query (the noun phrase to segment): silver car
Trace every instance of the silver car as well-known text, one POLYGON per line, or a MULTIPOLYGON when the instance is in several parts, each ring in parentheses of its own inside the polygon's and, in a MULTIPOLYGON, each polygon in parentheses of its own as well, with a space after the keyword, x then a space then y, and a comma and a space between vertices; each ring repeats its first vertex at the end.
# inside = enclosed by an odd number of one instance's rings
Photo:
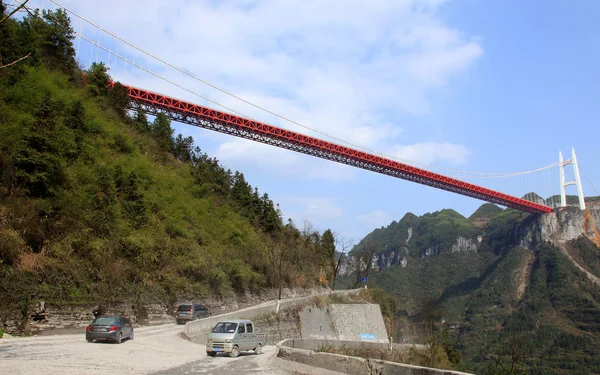
POLYGON ((252 350, 257 354, 261 354, 262 348, 266 343, 267 338, 265 334, 255 332, 255 326, 251 320, 235 320, 219 322, 213 329, 207 339, 206 351, 208 356, 215 356, 220 352, 228 353, 232 357, 237 357, 241 351, 247 351, 252 350))
POLYGON ((195 320, 208 317, 212 315, 208 309, 204 305, 200 304, 180 304, 175 312, 175 317, 177 324, 184 324, 189 321, 195 320))

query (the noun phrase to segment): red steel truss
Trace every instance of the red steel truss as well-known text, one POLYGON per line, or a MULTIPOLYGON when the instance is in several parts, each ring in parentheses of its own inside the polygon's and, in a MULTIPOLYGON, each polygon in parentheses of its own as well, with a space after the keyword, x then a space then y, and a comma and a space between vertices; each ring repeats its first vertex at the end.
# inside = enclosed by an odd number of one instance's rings
POLYGON ((141 110, 153 116, 164 112, 171 120, 256 141, 364 169, 456 193, 527 212, 534 213, 552 213, 552 208, 469 183, 411 166, 395 161, 329 142, 220 111, 190 103, 134 87, 122 85, 129 91, 130 108, 141 110))

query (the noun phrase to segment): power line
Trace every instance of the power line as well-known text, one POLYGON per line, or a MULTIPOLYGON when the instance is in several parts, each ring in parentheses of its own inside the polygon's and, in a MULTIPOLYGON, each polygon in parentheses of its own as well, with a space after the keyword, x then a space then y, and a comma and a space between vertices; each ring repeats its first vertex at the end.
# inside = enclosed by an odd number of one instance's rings
MULTIPOLYGON (((143 66, 136 63, 131 60, 92 40, 77 32, 74 32, 75 35, 85 40, 91 44, 99 48, 104 50, 110 54, 152 75, 186 91, 209 102, 243 117, 256 121, 255 119, 236 110, 221 104, 218 102, 202 95, 197 92, 187 88, 143 66)), ((483 176, 465 176, 462 178, 477 179, 504 178, 530 174, 557 166, 560 162, 556 162, 540 168, 527 171, 508 173, 504 173, 468 172, 469 173, 473 173, 488 174, 483 176)))
POLYGON ((149 69, 142 66, 114 52, 107 48, 76 32, 74 34, 103 50, 104 50, 118 58, 119 58, 138 68, 143 70, 152 75, 174 85, 180 88, 209 102, 226 109, 239 115, 247 118, 252 119, 252 118, 208 98, 203 96, 196 92, 186 88, 179 84, 154 72, 149 69))
POLYGON ((594 185, 585 173, 581 167, 579 167, 580 170, 584 176, 588 181, 592 187, 594 191, 595 191, 597 196, 600 196, 600 194, 597 189, 596 189, 594 185))
MULTIPOLYGON (((280 114, 253 103, 220 87, 174 65, 124 39, 54 0, 49 1, 93 26, 144 54, 172 68, 185 75, 225 94, 251 106, 293 124, 342 143, 364 151, 390 159, 417 166, 421 166, 427 169, 434 169, 458 173, 464 173, 468 175, 462 178, 474 179, 475 178, 501 178, 512 177, 535 172, 556 166, 559 163, 554 163, 547 166, 532 170, 519 172, 510 172, 506 173, 500 172, 476 172, 443 167, 410 161, 384 154, 350 142, 309 127, 280 114)), ((220 104, 159 75, 139 65, 132 63, 137 67, 155 76, 221 107, 239 114, 239 112, 220 104)), ((97 43, 94 43, 80 34, 76 34, 88 41, 114 55, 113 52, 97 43)))

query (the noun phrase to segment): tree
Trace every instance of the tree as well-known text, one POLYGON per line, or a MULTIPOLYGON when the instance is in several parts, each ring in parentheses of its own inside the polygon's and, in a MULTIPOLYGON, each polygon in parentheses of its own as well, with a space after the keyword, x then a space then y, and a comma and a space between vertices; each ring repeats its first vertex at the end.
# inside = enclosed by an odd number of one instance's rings
POLYGON ((171 152, 173 148, 173 138, 172 138, 174 130, 171 127, 170 122, 168 118, 165 114, 161 113, 156 116, 151 128, 154 136, 159 146, 162 150, 171 152))
MULTIPOLYGON (((0 21, 0 24, 4 23, 5 21, 15 14, 27 4, 29 0, 25 0, 24 2, 19 5, 12 11, 7 15, 3 17, 0 21)), ((6 8, 6 7, 1 0, 0 3, 0 14, 4 15, 6 8)))
POLYGON ((335 248, 336 250, 334 234, 330 229, 326 229, 321 236, 319 245, 321 258, 320 261, 329 266, 331 264, 331 260, 335 258, 335 248))
POLYGON ((273 206, 273 202, 265 192, 260 200, 260 225, 261 229, 267 233, 272 234, 276 233, 281 227, 282 223, 280 211, 273 206))
MULTIPOLYGON (((244 173, 236 172, 233 179, 233 186, 231 190, 231 196, 240 212, 242 215, 248 218, 252 221, 255 216, 255 211, 253 210, 252 199, 252 195, 253 193, 252 188, 247 182, 243 174, 244 173)), ((266 198, 268 199, 268 195, 266 198)))
POLYGON ((151 130, 146 113, 139 109, 135 112, 134 123, 136 127, 140 132, 145 133, 149 133, 151 130))
POLYGON ((76 68, 75 55, 75 50, 72 42, 75 37, 73 28, 71 27, 70 20, 66 11, 59 9, 55 11, 45 10, 41 11, 45 22, 37 22, 38 29, 36 34, 37 38, 36 43, 38 56, 45 61, 48 68, 59 70, 69 75, 73 74, 76 68))
POLYGON ((356 257, 355 264, 357 275, 357 288, 361 280, 362 274, 368 280, 373 258, 378 248, 378 243, 375 241, 369 241, 367 242, 362 242, 358 245, 358 249, 355 251, 354 255, 355 259, 356 257), (363 266, 364 268, 364 274, 363 271, 363 266))
POLYGON ((193 138, 190 136, 184 138, 181 133, 174 139, 173 152, 175 158, 183 162, 190 162, 191 160, 194 143, 193 138))
POLYGON ((419 309, 417 315, 420 321, 423 325, 426 337, 426 341, 430 342, 434 340, 434 335, 436 327, 437 322, 441 320, 442 316, 442 310, 440 306, 431 298, 424 296, 419 302, 419 309))
POLYGON ((441 307, 429 296, 424 296, 419 303, 420 306, 417 315, 423 326, 425 333, 427 349, 422 360, 426 366, 433 367, 444 367, 449 361, 445 345, 448 337, 443 335, 448 332, 442 331, 441 333, 437 331, 436 327, 438 322, 441 320, 443 312, 441 307))
POLYGON ((336 262, 335 258, 332 258, 333 273, 333 277, 331 289, 335 291, 335 284, 338 272, 343 259, 346 255, 348 249, 352 247, 353 239, 341 238, 336 241, 337 245, 341 247, 341 252, 336 262))
POLYGON ((292 278, 297 270, 295 263, 300 239, 300 232, 294 227, 290 221, 283 229, 278 237, 267 240, 267 255, 274 280, 274 284, 278 290, 278 300, 281 300, 283 286, 286 278, 292 278))
POLYGON ((108 102, 111 108, 123 119, 125 119, 126 112, 130 102, 128 89, 123 86, 120 82, 116 82, 113 86, 108 92, 108 102))
POLYGON ((103 62, 97 63, 93 62, 89 69, 85 72, 86 76, 87 86, 88 91, 94 96, 108 96, 108 85, 111 78, 108 73, 109 69, 105 66, 103 62))
POLYGON ((85 109, 82 102, 77 99, 72 105, 70 109, 70 113, 65 117, 65 123, 69 128, 79 130, 84 130, 85 126, 85 109))
MULTIPOLYGON (((0 69, 6 68, 16 64, 23 60, 24 60, 31 56, 32 53, 30 52, 23 56, 18 58, 11 62, 3 65, 2 50, 0 50, 0 69)), ((20 10, 25 7, 29 0, 25 0, 24 2, 19 5, 12 11, 0 20, 0 24, 2 24, 6 21, 13 15, 17 13, 20 10)), ((0 15, 4 15, 6 7, 1 0, 0 1, 0 15)), ((5 37, 4 26, 0 31, 0 40, 6 41, 4 40, 10 39, 5 37)))

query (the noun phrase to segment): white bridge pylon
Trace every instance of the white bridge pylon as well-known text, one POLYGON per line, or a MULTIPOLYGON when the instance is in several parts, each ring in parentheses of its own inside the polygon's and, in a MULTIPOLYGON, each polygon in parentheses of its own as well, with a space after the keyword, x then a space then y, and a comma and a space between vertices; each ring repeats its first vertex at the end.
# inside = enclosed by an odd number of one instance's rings
POLYGON ((566 186, 575 185, 577 186, 578 195, 579 201, 579 205, 581 210, 585 210, 585 204, 579 169, 574 148, 572 148, 572 158, 564 161, 562 153, 563 152, 559 151, 559 159, 560 181, 561 203, 561 207, 565 207, 567 205, 566 198, 566 194, 565 190, 566 186), (564 166, 570 164, 573 166, 575 180, 567 182, 565 180, 564 166))

